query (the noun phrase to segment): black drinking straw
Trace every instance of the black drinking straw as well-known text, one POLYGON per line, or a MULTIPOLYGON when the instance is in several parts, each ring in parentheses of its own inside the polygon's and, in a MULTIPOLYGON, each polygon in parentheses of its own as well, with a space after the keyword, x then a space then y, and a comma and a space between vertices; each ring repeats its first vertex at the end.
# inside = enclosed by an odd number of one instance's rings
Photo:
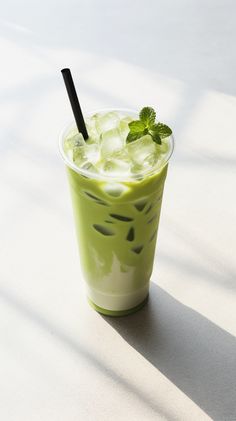
POLYGON ((84 120, 79 102, 75 88, 71 73, 69 68, 65 68, 61 70, 69 98, 73 112, 77 126, 79 132, 81 132, 85 140, 89 139, 88 138, 88 134, 84 120))

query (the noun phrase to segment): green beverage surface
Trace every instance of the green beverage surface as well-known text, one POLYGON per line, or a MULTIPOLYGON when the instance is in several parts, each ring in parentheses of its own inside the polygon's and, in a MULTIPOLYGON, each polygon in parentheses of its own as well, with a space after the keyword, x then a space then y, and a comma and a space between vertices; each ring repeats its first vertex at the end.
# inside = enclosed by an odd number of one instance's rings
MULTIPOLYGON (((160 146, 153 143, 148 136, 144 136, 141 140, 127 146, 125 143, 124 132, 127 134, 128 123, 132 117, 122 115, 116 122, 116 127, 109 126, 109 118, 103 114, 103 127, 100 123, 100 118, 97 114, 88 120, 88 126, 91 136, 86 144, 76 132, 70 131, 64 139, 64 151, 71 162, 66 162, 71 191, 82 270, 87 285, 93 290, 104 296, 131 296, 147 288, 152 272, 164 185, 168 167, 167 158, 170 149, 168 140, 160 146)), ((113 119, 118 117, 114 113, 109 113, 113 119)), ((136 302, 133 306, 139 304, 143 299, 136 302)))

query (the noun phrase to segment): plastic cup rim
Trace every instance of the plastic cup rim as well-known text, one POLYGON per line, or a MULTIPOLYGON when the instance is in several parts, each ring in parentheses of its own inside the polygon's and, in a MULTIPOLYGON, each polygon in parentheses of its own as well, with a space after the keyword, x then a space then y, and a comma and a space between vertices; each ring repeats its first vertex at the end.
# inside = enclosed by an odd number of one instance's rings
MULTIPOLYGON (((175 143, 173 134, 169 137, 171 140, 171 148, 162 166, 156 168, 154 167, 150 170, 130 176, 119 176, 115 176, 107 175, 99 173, 93 173, 88 170, 79 168, 72 162, 70 160, 64 151, 63 144, 66 136, 72 128, 76 126, 75 121, 71 121, 66 124, 60 132, 59 137, 59 151, 62 158, 65 164, 70 168, 79 174, 88 178, 96 179, 113 182, 126 181, 128 182, 133 181, 140 181, 140 179, 144 179, 153 175, 159 172, 166 166, 170 159, 173 153, 175 143)), ((117 111, 123 112, 129 114, 138 116, 138 111, 126 108, 117 108, 105 108, 93 110, 85 113, 85 119, 90 116, 97 113, 101 113, 117 111)))

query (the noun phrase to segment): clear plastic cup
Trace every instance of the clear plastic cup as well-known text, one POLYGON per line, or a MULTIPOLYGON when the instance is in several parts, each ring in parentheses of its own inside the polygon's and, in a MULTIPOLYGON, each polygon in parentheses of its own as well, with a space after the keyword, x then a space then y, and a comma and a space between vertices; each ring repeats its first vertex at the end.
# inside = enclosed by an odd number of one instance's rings
MULTIPOLYGON (((152 273, 164 185, 167 173, 168 163, 174 147, 174 141, 172 135, 169 139, 170 150, 161 167, 149 171, 142 175, 138 174, 128 177, 123 176, 115 177, 92 172, 87 169, 81 169, 69 160, 63 149, 64 142, 74 124, 69 124, 60 137, 59 148, 67 170, 71 193, 81 266, 89 303, 99 312, 108 315, 117 316, 129 314, 141 308, 147 300, 149 289, 150 278, 152 273)), ((138 112, 122 109, 113 109, 111 110, 100 110, 95 112, 118 111, 138 119, 138 112)))

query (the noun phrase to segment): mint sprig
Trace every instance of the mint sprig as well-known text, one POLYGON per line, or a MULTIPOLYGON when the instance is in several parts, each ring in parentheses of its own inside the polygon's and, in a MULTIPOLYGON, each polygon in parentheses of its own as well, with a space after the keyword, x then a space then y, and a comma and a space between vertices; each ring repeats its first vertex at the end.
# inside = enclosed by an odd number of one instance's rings
POLYGON ((140 111, 139 116, 140 120, 149 126, 150 124, 154 124, 155 122, 156 117, 156 113, 154 109, 150 107, 145 107, 140 111))
POLYGON ((162 139, 166 138, 172 134, 172 130, 166 125, 161 123, 155 123, 156 117, 156 113, 154 109, 150 107, 143 107, 139 114, 139 120, 135 120, 129 123, 129 132, 127 137, 126 142, 129 143, 138 139, 147 134, 151 136, 154 142, 158 144, 162 144, 162 139))

